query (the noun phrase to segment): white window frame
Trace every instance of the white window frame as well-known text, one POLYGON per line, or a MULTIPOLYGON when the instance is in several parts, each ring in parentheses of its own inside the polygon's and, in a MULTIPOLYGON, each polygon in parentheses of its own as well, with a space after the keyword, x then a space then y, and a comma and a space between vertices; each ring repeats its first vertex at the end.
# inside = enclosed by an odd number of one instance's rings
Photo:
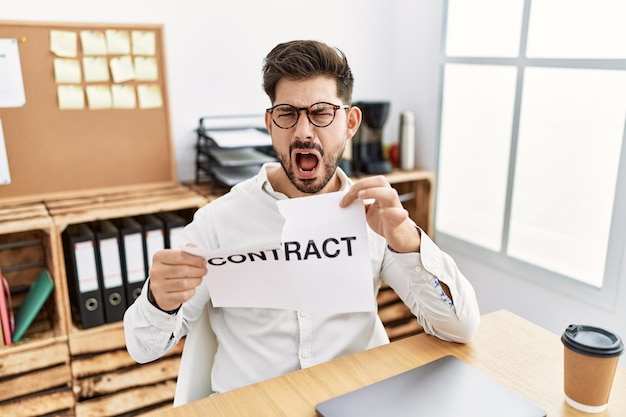
MULTIPOLYGON (((626 70, 626 59, 547 59, 529 58, 525 56, 530 14, 531 0, 525 0, 518 57, 506 58, 476 57, 454 57, 445 55, 448 6, 448 1, 444 0, 440 58, 439 95, 437 128, 436 163, 435 172, 439 172, 439 163, 441 147, 441 131, 443 102, 444 76, 446 64, 493 65, 505 65, 517 68, 517 76, 506 197, 501 249, 497 252, 463 240, 435 229, 435 236, 438 243, 443 249, 451 253, 456 253, 487 265, 506 274, 571 297, 608 311, 614 311, 616 307, 620 276, 626 276, 626 116, 622 140, 622 150, 620 156, 610 233, 605 266, 603 285, 599 288, 581 282, 577 280, 508 256, 507 248, 516 157, 524 76, 526 67, 626 70)), ((435 204, 435 226, 438 203, 436 199, 435 204)), ((582 224, 580 233, 586 233, 582 224)))

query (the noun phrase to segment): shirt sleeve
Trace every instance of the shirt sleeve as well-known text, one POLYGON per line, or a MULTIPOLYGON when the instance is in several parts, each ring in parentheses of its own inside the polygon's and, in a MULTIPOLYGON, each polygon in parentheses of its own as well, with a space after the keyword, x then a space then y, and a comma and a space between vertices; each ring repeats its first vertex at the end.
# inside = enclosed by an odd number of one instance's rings
POLYGON ((138 363, 146 363, 157 359, 172 349, 183 335, 183 317, 182 310, 184 306, 175 314, 169 314, 158 309, 150 303, 147 296, 148 280, 146 280, 141 294, 126 311, 124 318, 124 330, 127 349, 131 357, 138 363))
POLYGON ((386 248, 382 268, 382 279, 389 284, 417 318, 426 332, 444 340, 462 343, 468 342, 476 332, 480 321, 480 314, 474 289, 449 255, 442 251, 421 229, 420 253, 395 253, 386 248), (451 299, 445 294, 442 288, 442 282, 450 289, 451 299))
MULTIPOLYGON (((210 299, 208 288, 204 283, 198 286, 193 297, 185 302, 175 314, 169 314, 159 309, 150 303, 147 296, 149 277, 143 287, 140 295, 127 310, 124 317, 124 330, 127 349, 132 358, 139 363, 146 363, 157 359, 172 349, 188 332, 192 324, 198 318, 210 299)), ((187 225, 174 243, 173 247, 179 248, 189 241, 207 248, 215 247, 216 238, 210 226, 205 223, 213 217, 202 213, 207 213, 207 207, 198 210, 191 225, 187 225)))

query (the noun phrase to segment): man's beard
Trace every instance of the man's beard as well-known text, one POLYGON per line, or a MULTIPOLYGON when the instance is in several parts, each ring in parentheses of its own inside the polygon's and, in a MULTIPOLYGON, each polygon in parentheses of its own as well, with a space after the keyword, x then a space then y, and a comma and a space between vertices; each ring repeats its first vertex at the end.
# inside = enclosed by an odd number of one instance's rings
POLYGON ((327 153, 317 144, 306 142, 296 141, 290 145, 289 155, 281 155, 274 149, 279 158, 282 168, 292 184, 301 192, 309 194, 315 194, 321 191, 330 181, 334 175, 343 155, 345 145, 345 141, 342 146, 327 153), (317 176, 310 179, 300 179, 296 173, 298 167, 292 164, 291 153, 297 149, 315 149, 320 153, 322 160, 317 163, 322 165, 323 171, 318 172, 322 177, 317 176))

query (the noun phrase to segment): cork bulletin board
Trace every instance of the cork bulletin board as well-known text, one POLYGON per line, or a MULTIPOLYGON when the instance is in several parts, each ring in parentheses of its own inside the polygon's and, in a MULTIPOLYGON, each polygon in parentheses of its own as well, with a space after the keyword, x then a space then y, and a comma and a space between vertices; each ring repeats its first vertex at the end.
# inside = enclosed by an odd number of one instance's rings
POLYGON ((163 27, 159 25, 100 24, 20 22, 0 21, 0 40, 17 43, 25 101, 22 105, 0 105, 0 117, 11 183, 0 184, 0 201, 28 201, 89 191, 131 188, 137 186, 176 182, 175 158, 171 138, 163 43, 163 27), (60 34, 74 40, 74 56, 59 56, 51 39, 60 34), (82 35, 95 35, 96 40, 108 40, 109 49, 99 49, 99 42, 83 43, 82 35), (91 58, 105 64, 99 67, 100 74, 94 77, 88 63, 91 58), (112 47, 115 37, 108 38, 109 34, 123 35, 129 42, 112 47), (111 90, 131 92, 124 100, 112 98, 111 90), (113 64, 123 61, 131 66, 129 71, 113 64), (148 70, 140 70, 140 62, 149 62, 148 70), (141 44, 135 40, 144 36, 149 40, 141 44), (68 72, 62 68, 66 63, 70 63, 68 72), (67 95, 68 87, 73 94, 67 95))

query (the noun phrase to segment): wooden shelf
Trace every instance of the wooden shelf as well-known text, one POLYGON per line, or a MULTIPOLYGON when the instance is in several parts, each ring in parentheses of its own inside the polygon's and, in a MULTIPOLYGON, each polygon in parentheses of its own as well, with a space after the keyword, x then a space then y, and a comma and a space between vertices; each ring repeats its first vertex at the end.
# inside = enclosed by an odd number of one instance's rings
POLYGON ((73 408, 75 403, 71 388, 70 356, 66 338, 51 338, 21 343, 5 347, 0 352, 0 397, 0 415, 42 415, 73 408), (32 410, 32 414, 28 414, 25 410, 32 410))
POLYGON ((46 200, 45 204, 56 226, 62 231, 70 224, 75 224, 93 221, 93 220, 118 218, 158 212, 173 211, 188 208, 199 208, 207 203, 207 198, 188 188, 179 184, 154 187, 144 187, 131 191, 118 191, 104 194, 90 195, 75 198, 65 199, 46 200))

